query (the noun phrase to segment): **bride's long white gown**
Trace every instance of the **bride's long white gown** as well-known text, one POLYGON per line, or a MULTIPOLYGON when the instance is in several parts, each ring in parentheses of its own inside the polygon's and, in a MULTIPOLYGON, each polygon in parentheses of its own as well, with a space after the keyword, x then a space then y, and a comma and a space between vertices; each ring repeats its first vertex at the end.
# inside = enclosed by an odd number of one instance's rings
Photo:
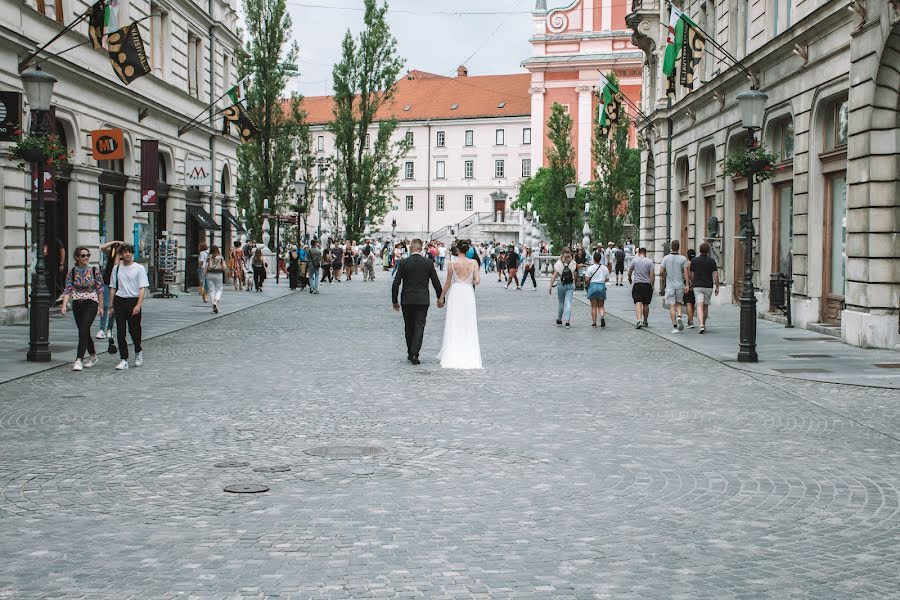
POLYGON ((467 261, 467 264, 451 263, 449 267, 451 274, 451 285, 446 297, 446 317, 442 347, 438 356, 442 368, 465 369, 482 369, 482 363, 478 331, 475 296, 473 286, 474 274, 478 264, 474 261, 467 261))

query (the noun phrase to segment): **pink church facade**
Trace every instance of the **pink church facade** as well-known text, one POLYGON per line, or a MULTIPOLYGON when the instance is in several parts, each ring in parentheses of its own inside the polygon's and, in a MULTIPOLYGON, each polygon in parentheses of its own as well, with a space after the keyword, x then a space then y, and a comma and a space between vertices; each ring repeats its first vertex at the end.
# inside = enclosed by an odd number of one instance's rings
MULTIPOLYGON (((573 141, 576 151, 577 182, 584 184, 593 179, 594 166, 591 155, 592 128, 597 108, 597 92, 601 73, 614 72, 619 80, 620 89, 635 105, 640 106, 643 52, 631 42, 631 33, 625 22, 626 7, 623 0, 574 0, 567 6, 547 10, 546 0, 537 0, 533 13, 532 56, 521 64, 531 73, 531 110, 532 130, 536 132, 532 145, 532 163, 537 166, 545 165, 547 144, 546 125, 553 103, 559 103, 566 107, 573 120, 573 141)), ((634 120, 634 110, 626 104, 626 111, 634 120)))

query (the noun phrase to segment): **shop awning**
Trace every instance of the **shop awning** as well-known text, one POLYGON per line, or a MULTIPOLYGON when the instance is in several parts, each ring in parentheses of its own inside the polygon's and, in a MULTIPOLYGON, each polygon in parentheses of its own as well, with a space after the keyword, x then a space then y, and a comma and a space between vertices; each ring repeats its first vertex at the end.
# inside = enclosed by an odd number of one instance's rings
POLYGON ((223 224, 226 222, 230 223, 231 227, 239 234, 246 233, 246 231, 244 227, 228 209, 222 209, 223 220, 223 224))
POLYGON ((198 205, 188 204, 187 209, 188 214, 195 218, 201 227, 206 230, 220 231, 221 227, 215 223, 215 222, 208 212, 198 205))

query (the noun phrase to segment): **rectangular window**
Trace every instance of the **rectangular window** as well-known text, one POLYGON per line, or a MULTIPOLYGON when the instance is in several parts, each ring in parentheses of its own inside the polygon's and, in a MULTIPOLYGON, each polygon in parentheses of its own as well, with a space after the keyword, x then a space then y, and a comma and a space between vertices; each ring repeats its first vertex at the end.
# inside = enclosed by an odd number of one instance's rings
POLYGON ((437 161, 436 164, 435 175, 437 179, 443 179, 446 177, 445 168, 445 161, 437 161))
POLYGON ((324 151, 324 136, 318 136, 317 139, 317 151, 324 151))
POLYGON ((414 162, 405 162, 405 179, 414 179, 414 162))
POLYGON ((468 211, 472 211, 473 209, 474 202, 473 201, 473 196, 471 195, 466 195, 465 198, 465 210, 468 211))
POLYGON ((364 149, 369 149, 370 147, 370 134, 366 133, 364 140, 364 149))
POLYGON ((414 209, 414 205, 413 196, 406 196, 405 199, 406 210, 409 211, 413 211, 414 209))
POLYGON ((474 178, 474 161, 470 160, 466 160, 464 164, 465 169, 464 172, 464 178, 469 179, 474 178))
POLYGON ((443 131, 437 131, 436 136, 436 146, 439 147, 444 147, 445 145, 445 132, 443 131))
POLYGON ((778 156, 779 160, 784 161, 793 158, 794 138, 794 131, 792 119, 787 119, 777 125, 775 131, 774 148, 775 152, 778 156))
POLYGON ((523 131, 522 140, 522 144, 525 145, 530 145, 531 143, 531 129, 529 128, 524 128, 523 131))
POLYGON ((531 158, 522 159, 522 177, 531 177, 531 158))
POLYGON ((495 160, 495 178, 501 179, 505 177, 505 163, 503 159, 495 160))
POLYGON ((410 146, 410 148, 414 146, 414 133, 411 131, 407 131, 405 135, 405 139, 406 143, 410 146))
POLYGON ((202 57, 201 49, 202 43, 199 37, 192 33, 188 33, 188 54, 187 58, 188 66, 188 93, 196 98, 200 98, 200 84, 202 57))
POLYGON ((505 130, 501 129, 497 129, 495 133, 495 145, 505 145, 505 130))
POLYGON ((472 130, 466 130, 465 133, 465 145, 466 147, 470 147, 474 145, 474 131, 472 130))
POLYGON ((63 0, 37 0, 37 8, 40 13, 44 15, 55 19, 58 23, 63 24, 65 19, 63 8, 63 0))
POLYGON ((830 115, 826 123, 826 150, 831 150, 847 144, 848 136, 848 128, 849 106, 847 100, 836 102, 832 105, 830 115))
POLYGON ((436 210, 439 211, 443 211, 445 207, 444 196, 445 195, 437 195, 436 198, 436 210))

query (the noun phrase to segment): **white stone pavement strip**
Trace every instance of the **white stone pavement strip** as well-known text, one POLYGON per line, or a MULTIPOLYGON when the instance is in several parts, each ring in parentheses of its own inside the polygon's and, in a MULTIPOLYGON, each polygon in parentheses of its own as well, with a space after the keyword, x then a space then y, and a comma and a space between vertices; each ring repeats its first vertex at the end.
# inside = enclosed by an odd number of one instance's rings
POLYGON ((53 369, 0 385, 0 557, 0 598, 495 598, 766 598, 865 599, 897 597, 900 554, 900 403, 896 391, 789 379, 738 371, 612 318, 605 329, 590 329, 586 306, 577 303, 571 331, 555 326, 555 296, 485 285, 477 291, 484 371, 443 371, 436 361, 445 313, 432 307, 420 367, 405 362, 401 318, 391 308, 386 276, 373 283, 326 284, 320 296, 291 295, 178 332, 147 341, 145 366, 127 371, 53 369), (251 484, 269 487, 265 494, 226 493, 251 484))
MULTIPOLYGON (((235 292, 227 285, 219 306, 220 314, 213 314, 211 304, 204 304, 196 292, 175 291, 177 298, 163 299, 147 297, 144 308, 145 315, 142 321, 142 331, 144 340, 187 328, 200 323, 227 315, 290 293, 286 279, 282 279, 278 286, 273 277, 264 283, 263 292, 235 292)), ((71 366, 76 354, 78 340, 77 329, 71 311, 64 318, 55 310, 50 320, 50 340, 52 360, 46 363, 27 362, 25 358, 29 343, 29 327, 27 322, 14 325, 0 326, 0 383, 49 369, 65 365, 71 366)), ((106 353, 108 341, 94 339, 100 362, 97 367, 111 366, 112 357, 106 353)), ((92 336, 98 332, 100 320, 98 316, 92 328, 92 336)))
MULTIPOLYGON (((713 306, 705 335, 699 335, 696 328, 673 334, 668 309, 663 307, 662 297, 655 295, 650 313, 650 327, 644 332, 657 335, 679 345, 744 371, 809 380, 900 389, 900 351, 865 349, 842 343, 840 339, 799 328, 787 329, 782 324, 757 319, 757 341, 758 363, 738 363, 740 306, 730 304, 713 306)), ((609 313, 633 326, 636 320, 630 288, 627 284, 621 287, 609 286, 606 307, 609 313)), ((576 292, 576 298, 586 304, 586 294, 576 292)), ((683 320, 687 324, 687 312, 683 320)))

